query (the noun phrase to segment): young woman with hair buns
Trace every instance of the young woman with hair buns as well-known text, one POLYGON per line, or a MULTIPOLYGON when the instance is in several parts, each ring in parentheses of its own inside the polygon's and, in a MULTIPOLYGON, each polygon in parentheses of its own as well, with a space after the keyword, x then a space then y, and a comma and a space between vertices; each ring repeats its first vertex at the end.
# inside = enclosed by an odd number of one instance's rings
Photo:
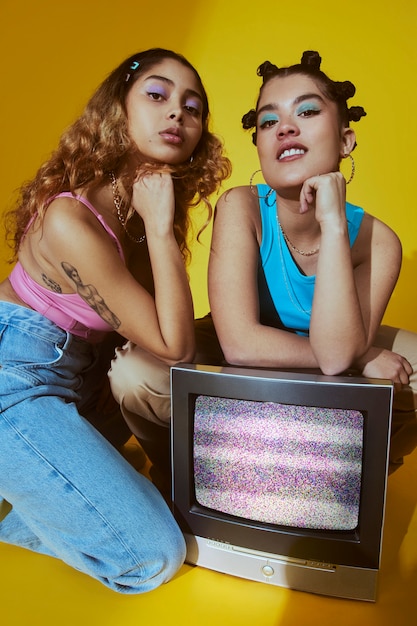
POLYGON ((417 340, 417 334, 380 325, 399 274, 402 254, 399 238, 387 225, 346 200, 346 184, 351 182, 355 169, 352 153, 356 146, 356 135, 349 123, 366 115, 362 107, 349 107, 346 101, 355 95, 355 87, 350 81, 334 82, 320 69, 321 58, 316 51, 305 51, 299 64, 280 68, 267 61, 257 69, 263 81, 255 107, 242 118, 243 129, 254 129, 253 140, 258 152, 261 170, 252 177, 249 185, 227 190, 217 202, 209 267, 209 296, 212 317, 225 361, 233 365, 278 368, 318 368, 326 375, 338 375, 352 368, 366 376, 391 379, 396 387, 391 447, 391 471, 402 463, 402 457, 412 451, 417 442, 417 340), (339 169, 343 158, 352 166, 348 182, 339 169), (254 184, 261 171, 266 184, 254 184))

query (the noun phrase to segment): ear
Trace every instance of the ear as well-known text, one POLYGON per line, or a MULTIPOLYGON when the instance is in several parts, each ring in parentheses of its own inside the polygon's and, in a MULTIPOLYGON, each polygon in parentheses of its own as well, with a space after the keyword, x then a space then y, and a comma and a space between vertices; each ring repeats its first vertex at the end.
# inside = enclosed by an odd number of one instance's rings
POLYGON ((354 131, 349 127, 345 127, 342 132, 340 154, 341 158, 345 158, 352 152, 356 145, 356 136, 354 131))

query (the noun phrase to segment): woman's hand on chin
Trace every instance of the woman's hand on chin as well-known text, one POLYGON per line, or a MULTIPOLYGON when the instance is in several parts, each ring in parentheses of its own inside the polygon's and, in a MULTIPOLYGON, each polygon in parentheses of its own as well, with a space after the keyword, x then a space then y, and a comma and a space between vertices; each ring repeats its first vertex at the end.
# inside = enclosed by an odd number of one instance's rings
POLYGON ((332 217, 336 214, 345 214, 346 187, 346 183, 343 175, 339 172, 329 172, 331 173, 314 176, 308 179, 303 184, 300 195, 300 213, 305 214, 311 209, 315 210, 317 222, 323 223, 327 218, 332 217))
POLYGON ((162 170, 158 172, 142 175, 134 182, 133 187, 132 204, 137 213, 141 216, 145 224, 147 236, 153 231, 160 234, 173 232, 173 227, 175 208, 175 202, 174 189, 172 177, 168 170, 162 170))

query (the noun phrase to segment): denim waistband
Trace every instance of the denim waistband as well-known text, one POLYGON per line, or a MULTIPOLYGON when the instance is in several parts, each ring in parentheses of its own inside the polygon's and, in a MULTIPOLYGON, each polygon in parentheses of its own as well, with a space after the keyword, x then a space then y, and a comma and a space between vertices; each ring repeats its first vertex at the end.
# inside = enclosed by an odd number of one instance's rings
POLYGON ((0 324, 6 324, 11 327, 15 328, 24 333, 28 333, 36 336, 46 341, 50 341, 72 352, 75 349, 77 353, 87 355, 94 352, 92 344, 60 328, 53 322, 34 310, 17 304, 4 301, 0 301, 0 324))
POLYGON ((23 331, 34 333, 43 337, 48 340, 59 342, 65 341, 67 337, 67 332, 57 326, 41 314, 34 310, 14 303, 0 301, 0 322, 16 327, 23 331))

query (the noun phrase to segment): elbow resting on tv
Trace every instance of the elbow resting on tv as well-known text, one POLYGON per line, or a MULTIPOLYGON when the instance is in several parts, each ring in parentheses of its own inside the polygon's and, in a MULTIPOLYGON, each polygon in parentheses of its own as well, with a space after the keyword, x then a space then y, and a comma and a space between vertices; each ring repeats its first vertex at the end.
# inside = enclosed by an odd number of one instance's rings
POLYGON ((257 366, 262 364, 262 359, 252 351, 247 351, 243 345, 235 346, 228 346, 223 345, 222 348, 223 352, 226 362, 231 365, 238 366, 257 366))
POLYGON ((329 355, 329 354, 323 356, 317 357, 318 365, 323 374, 330 376, 340 375, 351 367, 354 361, 354 356, 349 354, 340 354, 329 355))

